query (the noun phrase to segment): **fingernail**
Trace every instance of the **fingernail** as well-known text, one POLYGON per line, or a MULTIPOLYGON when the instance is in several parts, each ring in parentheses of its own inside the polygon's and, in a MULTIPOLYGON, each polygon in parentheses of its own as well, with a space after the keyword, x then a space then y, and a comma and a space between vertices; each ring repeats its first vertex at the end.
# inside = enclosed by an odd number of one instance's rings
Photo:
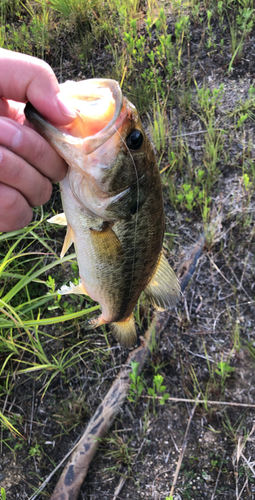
POLYGON ((22 137, 22 132, 18 126, 13 122, 6 119, 0 118, 0 144, 7 147, 11 148, 15 148, 20 144, 22 137))
POLYGON ((68 100, 59 94, 57 94, 56 98, 59 109, 64 116, 72 118, 76 118, 76 110, 69 106, 68 100))

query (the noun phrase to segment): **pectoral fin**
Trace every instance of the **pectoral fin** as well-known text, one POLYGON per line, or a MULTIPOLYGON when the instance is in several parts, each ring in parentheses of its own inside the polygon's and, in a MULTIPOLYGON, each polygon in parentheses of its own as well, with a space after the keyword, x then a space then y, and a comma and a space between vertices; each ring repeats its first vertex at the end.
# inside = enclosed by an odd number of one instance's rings
POLYGON ((170 266, 167 260, 162 252, 159 259, 154 273, 149 283, 144 291, 147 298, 152 304, 154 306, 161 309, 165 309, 169 307, 174 307, 180 299, 181 295, 181 291, 179 283, 177 278, 173 270, 170 266))
POLYGON ((111 260, 115 261, 115 259, 119 257, 123 252, 120 241, 119 240, 113 229, 109 226, 107 222, 104 222, 101 229, 98 230, 91 228, 90 231, 91 240, 96 250, 99 257, 102 262, 111 260))
POLYGON ((61 213, 54 216, 47 220, 47 222, 55 224, 63 225, 67 225, 67 221, 66 218, 65 213, 61 213))
POLYGON ((80 281, 81 282, 77 285, 74 285, 70 280, 69 286, 65 285, 62 286, 60 290, 58 290, 58 293, 62 295, 69 294, 76 294, 78 295, 83 294, 88 295, 88 294, 82 282, 80 281))
POLYGON ((64 243, 61 251, 60 258, 63 258, 66 253, 74 241, 74 233, 70 225, 68 223, 67 227, 67 231, 65 237, 64 243))

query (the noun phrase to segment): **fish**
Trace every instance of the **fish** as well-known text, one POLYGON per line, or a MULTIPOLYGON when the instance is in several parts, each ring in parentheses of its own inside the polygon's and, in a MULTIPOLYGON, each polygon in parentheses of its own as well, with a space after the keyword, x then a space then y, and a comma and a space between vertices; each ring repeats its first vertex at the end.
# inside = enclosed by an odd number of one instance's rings
POLYGON ((165 220, 161 179, 152 145, 145 132, 135 106, 123 95, 119 84, 114 79, 86 79, 78 82, 68 81, 60 85, 62 95, 76 111, 76 117, 70 125, 57 127, 49 122, 28 102, 25 109, 26 118, 66 161, 68 165, 66 177, 60 183, 61 194, 64 213, 53 216, 48 222, 68 226, 61 254, 61 259, 74 242, 79 270, 80 280, 79 285, 64 285, 58 292, 62 294, 84 294, 100 304, 102 313, 90 321, 89 327, 94 328, 108 323, 115 339, 124 347, 132 347, 138 342, 133 311, 142 292, 154 307, 164 309, 176 306, 181 296, 180 285, 162 250, 165 225, 165 220))

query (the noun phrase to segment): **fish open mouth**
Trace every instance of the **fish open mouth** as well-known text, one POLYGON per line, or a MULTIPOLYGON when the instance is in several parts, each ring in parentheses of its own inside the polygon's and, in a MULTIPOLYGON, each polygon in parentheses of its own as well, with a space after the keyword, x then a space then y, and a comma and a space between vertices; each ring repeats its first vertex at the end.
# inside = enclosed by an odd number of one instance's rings
POLYGON ((127 115, 127 111, 120 87, 117 81, 107 79, 89 79, 78 82, 68 81, 61 86, 61 93, 63 96, 76 111, 77 115, 76 119, 69 125, 64 127, 55 127, 45 120, 35 109, 29 102, 26 106, 25 111, 26 117, 47 138, 53 136, 57 139, 77 146, 81 146, 84 154, 89 154, 106 142, 116 131, 121 125, 127 115))
POLYGON ((117 82, 111 80, 101 79, 94 79, 92 80, 86 80, 78 83, 68 82, 62 85, 61 92, 69 102, 71 107, 75 109, 77 113, 77 117, 73 123, 65 128, 72 136, 84 138, 94 136, 103 130, 105 132, 115 124, 121 111, 122 105, 122 93, 117 82))

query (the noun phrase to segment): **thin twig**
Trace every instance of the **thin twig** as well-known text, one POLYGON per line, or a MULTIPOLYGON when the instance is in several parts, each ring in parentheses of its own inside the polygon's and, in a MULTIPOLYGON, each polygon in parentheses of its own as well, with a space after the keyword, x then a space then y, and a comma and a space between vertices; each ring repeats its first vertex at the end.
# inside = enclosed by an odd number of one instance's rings
POLYGON ((75 449, 79 438, 78 438, 75 444, 72 448, 72 449, 68 451, 68 452, 55 468, 47 477, 40 486, 37 490, 28 500, 35 500, 38 496, 43 490, 48 483, 58 470, 66 461, 73 452, 75 449))
POLYGON ((226 278, 222 272, 214 262, 210 256, 209 254, 208 257, 210 261, 217 271, 228 284, 231 285, 230 281, 226 278))
MULTIPOLYGON (((214 322, 213 329, 214 333, 215 332, 216 324, 220 316, 230 309, 232 309, 230 308, 236 309, 236 305, 232 305, 227 308, 229 309, 225 309, 219 313, 214 322)), ((246 305, 249 305, 254 303, 255 302, 254 300, 250 300, 252 301, 249 301, 238 304, 239 307, 246 305)))
MULTIPOLYGON (((114 492, 114 495, 113 500, 116 500, 125 483, 127 478, 127 474, 126 474, 122 476, 117 487, 116 488, 114 492)), ((136 455, 135 459, 132 464, 132 466, 136 463, 139 456, 146 440, 145 437, 142 442, 136 455)))
POLYGON ((202 130, 204 131, 199 131, 187 133, 183 133, 182 135, 182 133, 174 136, 171 136, 171 139, 177 138, 181 138, 183 137, 195 135, 208 133, 208 131, 206 130, 202 130))
MULTIPOLYGON (((222 468, 223 464, 223 459, 222 459, 216 480, 214 488, 212 495, 211 500, 214 500, 216 491, 218 484, 221 473, 222 468)), ((224 456, 223 457, 224 459, 224 456)))
POLYGON ((188 309, 186 297, 184 297, 184 304, 187 320, 189 322, 190 322, 190 318, 188 309))
POLYGON ((117 487, 116 488, 114 492, 114 495, 113 500, 116 500, 124 485, 126 481, 127 477, 127 475, 123 475, 125 476, 122 476, 117 487))
POLYGON ((238 496, 237 500, 241 500, 241 496, 242 496, 244 490, 248 483, 248 476, 246 476, 246 479, 241 490, 239 495, 238 496))
POLYGON ((185 350, 194 356, 201 358, 207 361, 210 361, 212 363, 216 363, 216 361, 214 361, 211 357, 202 355, 197 353, 195 353, 188 349, 185 350))
POLYGON ((251 464, 246 458, 243 454, 242 452, 241 454, 242 458, 245 462, 248 467, 249 467, 253 475, 254 478, 255 476, 255 470, 252 466, 251 464))
POLYGON ((180 469, 184 455, 187 444, 187 440, 189 428, 199 399, 200 395, 200 393, 199 393, 197 398, 190 415, 185 433, 183 443, 176 468, 176 469, 170 493, 170 497, 173 496, 175 487, 177 482, 180 469))
POLYGON ((33 381, 33 391, 32 398, 31 413, 29 429, 28 445, 30 446, 32 433, 33 421, 34 412, 35 394, 35 378, 33 381))
POLYGON ((249 300, 253 300, 251 298, 242 285, 242 284, 238 279, 235 273, 231 267, 229 267, 230 270, 236 280, 237 284, 238 282, 239 289, 240 287, 249 300))
MULTIPOLYGON (((207 404, 218 405, 235 406, 242 407, 255 408, 254 404, 245 403, 229 402, 224 401, 204 400, 199 400, 199 404, 207 404)), ((168 397, 166 403, 170 401, 175 402, 194 403, 198 400, 194 399, 178 398, 172 397, 168 397)), ((148 395, 144 396, 140 396, 147 399, 159 399, 157 400, 164 399, 160 396, 153 396, 148 395)))

